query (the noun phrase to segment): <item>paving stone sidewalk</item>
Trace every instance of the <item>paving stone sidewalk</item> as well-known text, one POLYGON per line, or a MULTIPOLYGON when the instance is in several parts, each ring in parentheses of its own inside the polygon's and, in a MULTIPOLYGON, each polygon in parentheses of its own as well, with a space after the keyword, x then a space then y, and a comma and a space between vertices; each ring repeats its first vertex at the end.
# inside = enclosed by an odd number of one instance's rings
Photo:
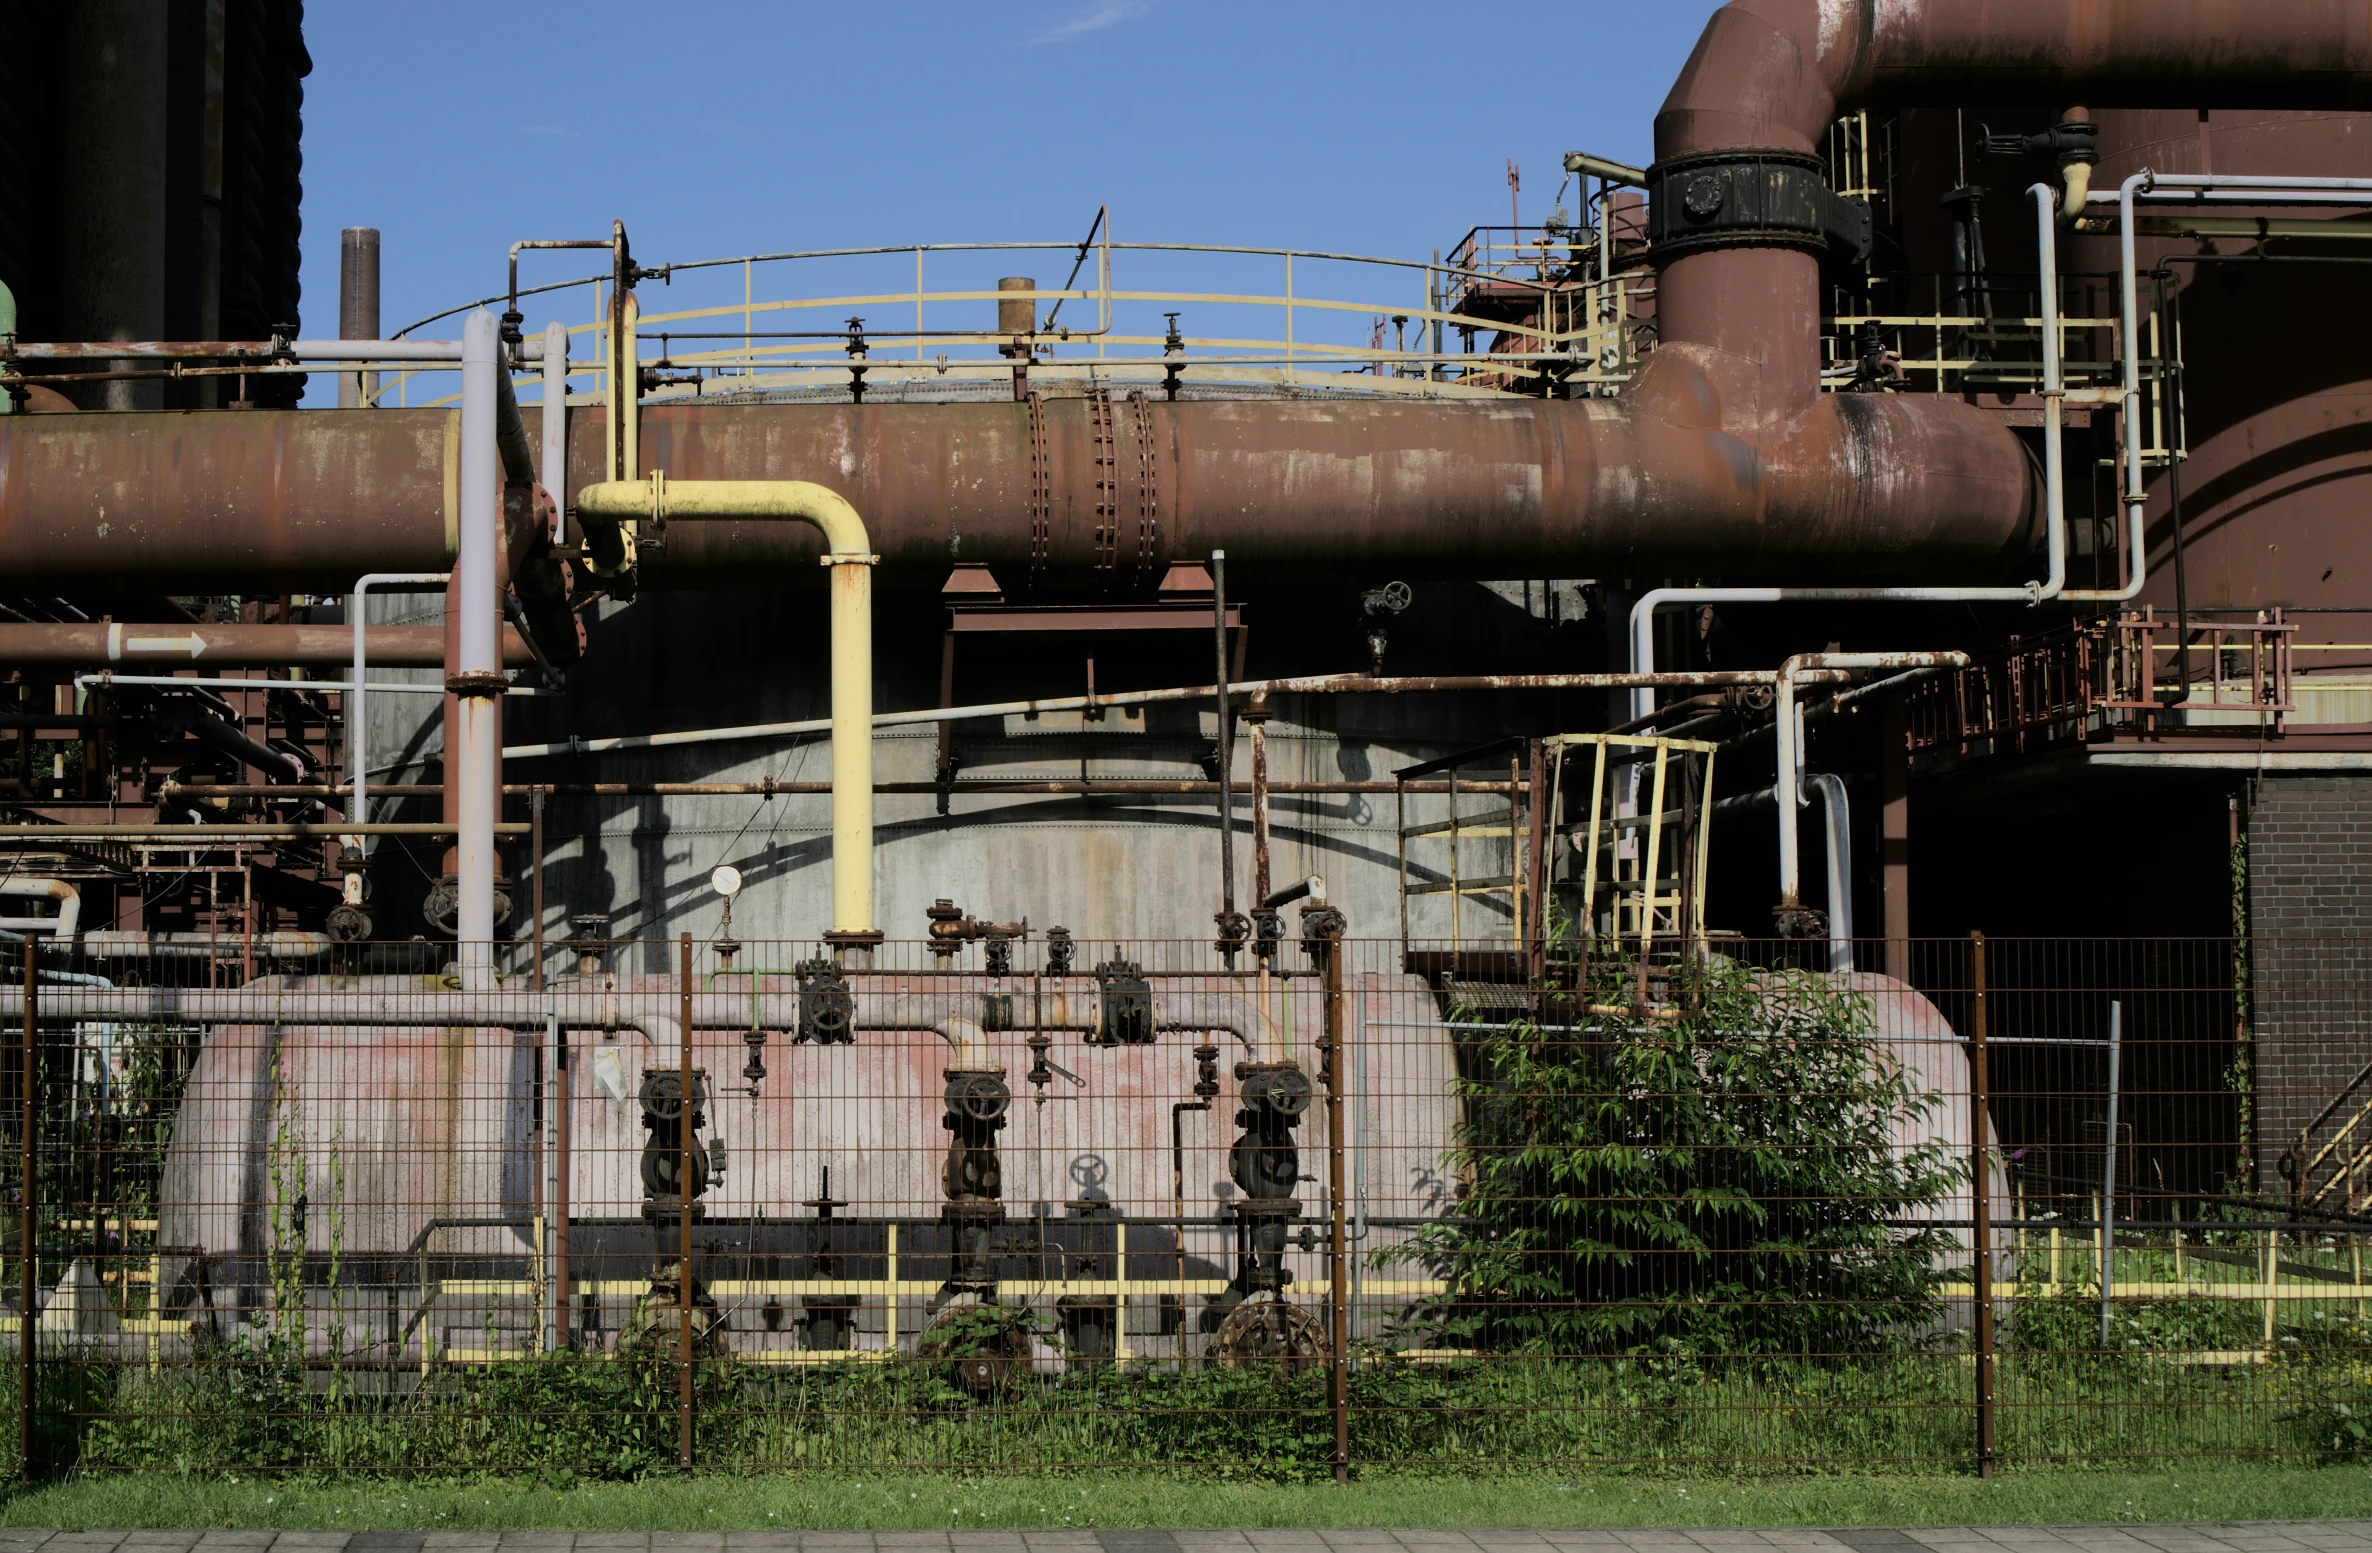
POLYGON ((1505 1528, 866 1532, 396 1532, 148 1531, 58 1532, 39 1529, 0 1529, 0 1553, 1245 1553, 1273 1548, 1290 1553, 1756 1553, 1756 1549, 1799 1553, 2372 1553, 2372 1520, 1897 1528, 1505 1528))

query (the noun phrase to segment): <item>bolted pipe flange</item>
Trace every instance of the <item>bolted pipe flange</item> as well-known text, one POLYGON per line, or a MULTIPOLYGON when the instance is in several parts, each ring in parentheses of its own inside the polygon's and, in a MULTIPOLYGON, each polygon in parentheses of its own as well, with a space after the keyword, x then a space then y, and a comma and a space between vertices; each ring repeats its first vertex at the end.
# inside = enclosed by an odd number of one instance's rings
POLYGON ((499 697, 506 693, 510 685, 507 673, 497 670, 449 672, 445 677, 444 687, 447 692, 465 698, 499 697))

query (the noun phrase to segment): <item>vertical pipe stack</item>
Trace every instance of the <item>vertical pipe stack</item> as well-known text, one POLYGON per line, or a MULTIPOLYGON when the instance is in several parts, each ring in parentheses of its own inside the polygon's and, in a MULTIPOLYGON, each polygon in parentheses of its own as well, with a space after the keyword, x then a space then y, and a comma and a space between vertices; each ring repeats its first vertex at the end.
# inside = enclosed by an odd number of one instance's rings
MULTIPOLYGON (((377 340, 380 333, 380 231, 367 227, 348 227, 341 232, 340 309, 339 338, 349 340, 377 340)), ((371 372, 344 372, 338 378, 338 406, 343 409, 373 406, 378 386, 378 375, 371 372)))
POLYGON ((500 660, 498 579, 500 477, 496 430, 497 322, 483 307, 470 315, 464 331, 459 544, 456 597, 455 661, 448 666, 447 687, 453 693, 458 725, 449 731, 447 758, 458 771, 457 870, 460 892, 457 931, 459 965, 464 988, 483 991, 493 985, 495 826, 500 796, 500 698, 504 681, 500 660))

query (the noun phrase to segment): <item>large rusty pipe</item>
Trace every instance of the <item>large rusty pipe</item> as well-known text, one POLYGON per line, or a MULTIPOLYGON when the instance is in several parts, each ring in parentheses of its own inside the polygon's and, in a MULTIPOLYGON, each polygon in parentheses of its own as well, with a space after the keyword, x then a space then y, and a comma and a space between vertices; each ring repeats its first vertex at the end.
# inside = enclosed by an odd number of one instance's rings
MULTIPOLYGON (((54 666, 84 668, 113 663, 137 663, 162 668, 303 667, 348 667, 353 654, 353 630, 342 625, 220 624, 145 622, 38 624, 0 623, 0 665, 15 667, 54 666)), ((443 630, 438 626, 379 625, 365 628, 367 662, 379 668, 431 668, 444 663, 443 630)), ((502 657, 507 666, 525 668, 533 660, 517 630, 505 628, 502 657)))
MULTIPOLYGON (((1724 390, 1692 363, 1667 352, 1646 390, 1622 400, 1465 402, 1150 402, 1129 410, 1152 456, 1121 460, 1119 506, 1131 533, 1098 536, 1098 449, 1087 400, 1045 400, 1041 464, 1026 404, 657 405, 641 413, 647 462, 675 480, 775 480, 821 476, 862 512, 889 581, 936 586, 953 557, 996 567, 1014 587, 1053 574, 1151 589, 1171 563, 1225 549, 1239 573, 1274 576, 1323 565, 1424 563, 1442 576, 1698 574, 1909 576, 1943 567, 1999 573, 2032 549, 2041 506, 2016 443, 1977 411, 1936 415, 1904 395, 1829 396, 1796 424, 1750 442, 1724 427, 1724 390)), ((456 417, 446 410, 397 410, 345 415, 300 411, 6 418, 0 422, 0 536, 19 587, 58 591, 168 579, 176 586, 332 591, 363 569, 435 570, 453 564, 461 495, 456 417)), ((821 539, 799 525, 720 522, 671 529, 666 547, 643 559, 652 586, 730 587, 818 577, 821 539)), ((599 481, 602 436, 571 438, 571 489, 599 481)))

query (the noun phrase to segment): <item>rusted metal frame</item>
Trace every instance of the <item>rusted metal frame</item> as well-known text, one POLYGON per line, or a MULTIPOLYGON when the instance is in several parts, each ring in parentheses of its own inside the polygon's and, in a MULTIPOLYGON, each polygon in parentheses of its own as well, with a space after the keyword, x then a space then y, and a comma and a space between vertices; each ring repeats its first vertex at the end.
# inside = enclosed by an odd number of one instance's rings
POLYGON ((693 946, 690 932, 680 935, 679 1109, 677 1123, 679 1194, 678 1212, 679 1246, 677 1277, 678 1337, 678 1469, 689 1471, 694 1463, 693 1242, 692 1120, 694 1115, 693 1020, 693 946))
POLYGON ((1995 1387, 1995 1348, 1989 1175, 1990 1161, 1987 1146, 1989 1095, 1987 1044, 1989 1014, 1986 971, 1987 950, 1983 933, 1971 933, 1972 1001, 1969 1048, 1971 1078, 1972 1318, 1975 1358, 1976 1453, 1979 1476, 1990 1478, 1998 1471, 1995 1387))
POLYGON ((1253 898, 1265 904, 1271 892, 1271 850, 1267 742, 1265 728, 1269 715, 1265 697, 1255 696, 1241 718, 1249 729, 1251 748, 1252 817, 1254 856, 1253 898))
POLYGON ((23 1015, 20 1034, 19 1117, 20 1170, 19 1211, 19 1350, 18 1354, 20 1479, 29 1483, 34 1477, 34 1448, 37 1377, 37 1146, 39 1101, 37 1040, 39 991, 36 942, 29 937, 22 945, 23 1015))

